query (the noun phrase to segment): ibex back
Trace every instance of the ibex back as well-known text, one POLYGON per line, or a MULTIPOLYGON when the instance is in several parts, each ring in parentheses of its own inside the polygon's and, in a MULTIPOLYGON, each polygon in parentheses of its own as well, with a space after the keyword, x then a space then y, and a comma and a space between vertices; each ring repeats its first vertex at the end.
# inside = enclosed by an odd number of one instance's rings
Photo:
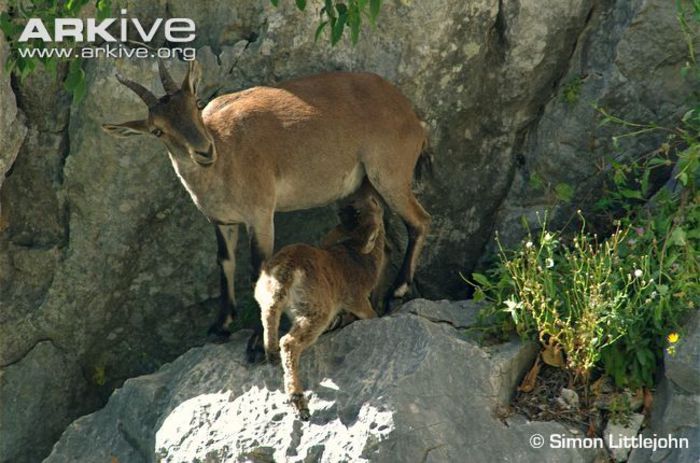
MULTIPOLYGON (((149 118, 116 125, 102 125, 107 132, 119 136, 151 134, 163 141, 178 175, 197 206, 216 225, 222 278, 222 309, 209 332, 222 336, 229 334, 225 327, 233 314, 235 302, 233 281, 238 224, 246 224, 252 243, 253 282, 257 277, 262 261, 272 255, 274 239, 273 212, 305 209, 328 204, 355 191, 366 177, 391 209, 400 215, 407 227, 409 240, 403 263, 393 287, 395 296, 401 297, 408 291, 431 219, 411 191, 413 172, 426 140, 426 132, 407 99, 391 84, 374 74, 341 72, 321 74, 287 82, 275 87, 257 87, 215 98, 201 111, 195 96, 200 67, 193 61, 181 86, 175 84, 160 61, 159 72, 167 94, 159 98, 137 83, 118 77, 121 82, 136 92, 148 106, 149 118)), ((254 359, 253 341, 251 337, 248 359, 254 359)), ((258 327, 257 342, 261 331, 258 327)))

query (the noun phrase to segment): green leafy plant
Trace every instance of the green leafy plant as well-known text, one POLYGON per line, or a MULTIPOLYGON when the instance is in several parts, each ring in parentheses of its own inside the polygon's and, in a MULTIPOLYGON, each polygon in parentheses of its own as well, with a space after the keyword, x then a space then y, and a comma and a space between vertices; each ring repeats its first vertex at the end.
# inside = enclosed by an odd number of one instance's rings
POLYGON ((530 234, 515 250, 504 250, 498 241, 499 263, 484 274, 476 273, 472 276, 476 299, 491 302, 484 314, 497 326, 507 330, 506 318, 510 318, 521 336, 537 339, 545 346, 558 345, 565 352, 567 365, 576 379, 585 381, 596 367, 610 375, 618 386, 650 386, 665 349, 672 352, 683 318, 700 303, 700 267, 697 251, 700 241, 700 196, 697 185, 700 174, 700 107, 685 113, 678 127, 670 129, 653 124, 633 124, 604 112, 604 117, 631 131, 623 134, 662 130, 669 135, 659 149, 633 162, 613 164, 611 171, 612 185, 599 207, 617 221, 616 230, 603 241, 586 230, 586 222, 580 214, 581 226, 571 240, 561 231, 548 231, 545 220, 537 237, 530 234), (669 183, 652 193, 649 180, 656 169, 663 168, 671 171, 669 183))
POLYGON ((631 421, 631 416, 633 412, 630 401, 629 395, 626 393, 620 393, 614 395, 611 400, 608 411, 609 413, 609 419, 612 423, 624 426, 629 426, 631 421))
POLYGON ((622 220, 623 224, 631 228, 634 232, 621 251, 623 258, 640 255, 648 256, 654 282, 654 290, 645 301, 648 310, 641 311, 629 326, 627 336, 614 346, 609 347, 602 352, 603 365, 606 372, 612 376, 617 384, 628 384, 634 386, 651 384, 653 380, 652 374, 666 346, 666 337, 677 328, 684 314, 698 306, 700 294, 699 281, 700 269, 697 252, 700 241, 700 196, 697 189, 697 182, 700 175, 700 126, 697 122, 696 108, 687 113, 671 142, 685 147, 675 152, 665 147, 661 150, 666 155, 651 157, 619 175, 618 183, 627 191, 637 192, 641 195, 625 193, 629 202, 639 203, 646 197, 641 194, 651 171, 661 166, 672 168, 671 183, 654 194, 644 203, 628 210, 622 220), (638 191, 627 187, 632 181, 629 176, 641 171, 638 191))
POLYGON ((580 76, 575 76, 563 85, 562 92, 562 96, 563 101, 569 105, 574 105, 579 101, 582 87, 584 81, 584 77, 580 76))
POLYGON ((98 365, 94 367, 92 376, 92 380, 94 384, 98 386, 102 386, 106 384, 106 367, 103 365, 98 365))
MULTIPOLYGON (((348 0, 344 1, 328 0, 324 0, 323 5, 319 13, 319 23, 315 33, 315 40, 317 40, 327 28, 329 31, 329 38, 332 45, 336 45, 342 37, 346 29, 350 30, 350 39, 353 45, 358 42, 363 19, 369 21, 372 26, 376 25, 376 20, 379 14, 383 0, 348 0)), ((307 6, 307 0, 295 0, 296 7, 301 11, 305 10, 307 6)), ((280 0, 269 0, 274 6, 278 6, 280 0)))
POLYGON ((630 230, 619 230, 604 242, 598 243, 597 237, 585 233, 583 226, 570 243, 565 244, 560 233, 547 231, 546 221, 537 237, 529 235, 519 248, 513 251, 505 251, 499 243, 500 264, 495 273, 499 280, 508 283, 492 286, 480 276, 482 297, 503 305, 499 308, 512 318, 518 333, 523 337, 538 339, 543 346, 559 346, 566 355, 566 365, 574 375, 574 381, 587 381, 593 368, 598 364, 602 349, 613 344, 625 335, 627 319, 639 307, 650 284, 643 276, 648 264, 643 257, 633 262, 622 262, 619 256, 620 248, 630 230))

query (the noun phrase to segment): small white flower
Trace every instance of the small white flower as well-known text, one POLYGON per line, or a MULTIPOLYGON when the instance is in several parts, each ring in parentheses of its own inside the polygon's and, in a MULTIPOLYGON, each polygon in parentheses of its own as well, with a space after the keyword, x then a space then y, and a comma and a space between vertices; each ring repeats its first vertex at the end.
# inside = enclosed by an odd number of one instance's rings
POLYGON ((546 261, 546 268, 552 268, 554 266, 554 262, 552 258, 547 258, 546 261))
POLYGON ((505 301, 504 302, 507 308, 506 310, 511 313, 518 309, 522 307, 522 302, 513 300, 512 298, 505 301))
POLYGON ((533 245, 534 245, 532 241, 528 241, 527 243, 526 241, 525 247, 528 248, 528 249, 533 247, 533 245))
POLYGON ((634 272, 634 277, 637 278, 641 278, 643 275, 643 273, 641 269, 635 269, 634 272))
POLYGON ((651 298, 653 299, 657 297, 657 295, 658 295, 656 291, 653 291, 651 294, 651 298))

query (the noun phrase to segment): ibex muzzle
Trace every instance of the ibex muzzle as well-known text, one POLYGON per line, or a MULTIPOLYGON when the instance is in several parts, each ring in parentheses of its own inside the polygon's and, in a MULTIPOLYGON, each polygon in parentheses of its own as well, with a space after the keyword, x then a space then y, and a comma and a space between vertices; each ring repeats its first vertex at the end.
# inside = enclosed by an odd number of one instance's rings
MULTIPOLYGON (((368 73, 332 72, 293 80, 274 87, 261 86, 215 98, 201 112, 196 97, 199 66, 193 61, 181 86, 175 84, 160 61, 160 76, 167 94, 160 99, 137 83, 120 78, 121 82, 140 96, 149 109, 148 119, 102 126, 109 133, 119 136, 150 134, 158 137, 167 146, 173 167, 198 208, 217 226, 218 258, 222 272, 221 310, 209 333, 222 337, 228 336, 226 325, 235 311, 234 273, 239 224, 246 224, 251 241, 252 281, 257 280, 262 262, 272 255, 274 240, 274 211, 292 211, 322 206, 353 194, 365 180, 375 189, 390 209, 400 215, 408 230, 408 245, 402 266, 394 284, 393 294, 398 297, 405 295, 413 279, 419 256, 429 230, 430 216, 417 201, 411 190, 414 170, 427 139, 427 132, 408 101, 393 85, 376 75, 368 73)), ((262 327, 258 326, 249 346, 249 361, 257 358, 252 346, 260 346, 262 327)))

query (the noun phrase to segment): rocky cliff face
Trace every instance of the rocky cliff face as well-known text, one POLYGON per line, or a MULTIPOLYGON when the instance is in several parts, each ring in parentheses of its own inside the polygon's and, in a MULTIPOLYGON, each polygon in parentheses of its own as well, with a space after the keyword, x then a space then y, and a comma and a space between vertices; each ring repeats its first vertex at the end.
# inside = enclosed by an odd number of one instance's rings
MULTIPOLYGON (((336 69, 374 71, 396 83, 413 102, 419 115, 430 124, 435 176, 417 187, 422 201, 435 219, 417 281, 418 291, 431 296, 458 296, 466 290, 457 272, 470 270, 482 255, 494 228, 509 240, 518 238, 517 219, 554 204, 553 188, 564 181, 586 202, 595 188, 596 161, 609 150, 607 129, 597 129, 593 101, 630 120, 663 122, 680 115, 688 89, 678 76, 685 59, 685 45, 675 22, 673 3, 665 0, 455 1, 386 1, 376 29, 367 29, 356 47, 344 44, 332 49, 323 42, 314 43, 315 15, 296 12, 291 1, 274 10, 265 2, 200 2, 193 13, 192 3, 182 0, 119 3, 140 19, 184 15, 197 20, 199 57, 204 67, 204 97, 321 71, 336 69)), ((81 103, 73 106, 60 85, 41 73, 11 87, 9 75, 0 71, 0 172, 11 170, 0 191, 0 413, 0 461, 25 462, 42 458, 68 422, 104 403, 110 392, 128 377, 149 372, 204 340, 203 335, 215 309, 218 286, 213 229, 193 206, 169 165, 164 149, 154 139, 115 140, 99 131, 100 123, 142 117, 146 109, 113 76, 116 71, 156 90, 160 88, 153 61, 97 60, 86 63, 88 94, 81 103)), ((329 208, 277 216, 278 244, 316 240, 335 220, 329 208)), ((239 286, 247 288, 247 256, 243 248, 239 262, 239 286)), ((389 235, 402 250, 404 232, 395 218, 389 235)), ((184 66, 173 63, 173 73, 180 76, 184 66)), ((0 60, 8 49, 0 41, 0 60)))

